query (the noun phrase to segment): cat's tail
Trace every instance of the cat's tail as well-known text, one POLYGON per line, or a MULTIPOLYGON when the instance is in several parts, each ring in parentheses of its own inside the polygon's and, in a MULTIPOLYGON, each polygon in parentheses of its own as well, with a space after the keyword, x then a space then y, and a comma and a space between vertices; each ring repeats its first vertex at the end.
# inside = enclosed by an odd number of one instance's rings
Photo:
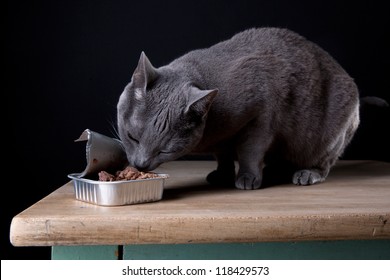
POLYGON ((369 105, 369 106, 384 107, 389 107, 389 103, 385 100, 381 98, 374 96, 365 96, 367 97, 362 97, 360 100, 360 105, 361 107, 365 107, 369 105))

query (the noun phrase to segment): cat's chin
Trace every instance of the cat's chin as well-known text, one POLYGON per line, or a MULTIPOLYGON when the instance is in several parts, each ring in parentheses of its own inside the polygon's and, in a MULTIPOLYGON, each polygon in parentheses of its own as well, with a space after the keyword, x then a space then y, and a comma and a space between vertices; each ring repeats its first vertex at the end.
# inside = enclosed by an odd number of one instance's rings
POLYGON ((145 172, 152 171, 159 167, 162 164, 157 162, 156 163, 152 163, 146 166, 142 166, 138 164, 134 164, 132 165, 131 163, 132 166, 136 168, 140 171, 145 172))
POLYGON ((161 155, 151 158, 146 158, 146 160, 142 160, 142 156, 140 156, 136 159, 133 160, 129 159, 129 165, 134 167, 141 171, 145 172, 152 171, 158 168, 162 163, 173 161, 179 158, 181 154, 177 154, 175 155, 171 154, 173 155, 165 155, 161 156, 161 155))
POLYGON ((161 164, 161 163, 154 165, 148 168, 146 171, 153 171, 158 168, 161 164))

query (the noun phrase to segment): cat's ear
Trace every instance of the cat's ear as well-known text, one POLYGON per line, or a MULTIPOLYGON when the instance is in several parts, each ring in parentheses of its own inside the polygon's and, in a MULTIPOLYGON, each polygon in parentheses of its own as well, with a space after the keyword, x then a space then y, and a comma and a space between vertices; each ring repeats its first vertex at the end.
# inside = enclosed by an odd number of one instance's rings
POLYGON ((218 90, 217 89, 209 90, 202 90, 196 87, 192 86, 189 90, 188 93, 187 105, 185 109, 185 113, 190 112, 188 111, 194 110, 198 113, 199 113, 203 116, 205 116, 209 110, 213 101, 216 96, 218 92, 218 90))
POLYGON ((157 78, 158 74, 156 69, 151 63, 147 57, 144 52, 142 52, 136 69, 135 70, 132 77, 132 81, 135 87, 135 88, 146 89, 147 85, 151 82, 157 78))

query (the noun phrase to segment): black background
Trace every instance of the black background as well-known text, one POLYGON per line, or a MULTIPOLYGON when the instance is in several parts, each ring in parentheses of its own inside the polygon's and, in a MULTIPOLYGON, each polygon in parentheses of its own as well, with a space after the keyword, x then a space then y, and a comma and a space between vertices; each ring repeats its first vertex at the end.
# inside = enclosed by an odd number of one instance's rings
MULTIPOLYGON (((1 212, 2 217, 1 250, 2 259, 50 259, 50 247, 13 247, 9 240, 9 228, 13 217, 68 181, 67 174, 85 169, 85 144, 72 142, 87 128, 108 135, 114 136, 117 100, 136 66, 140 54, 143 50, 157 68, 193 49, 207 47, 250 27, 274 26, 290 28, 318 44, 334 56, 355 80, 362 96, 373 95, 389 100, 389 45, 385 43, 389 37, 389 14, 382 1, 294 1, 284 0, 262 1, 118 1, 108 0, 104 1, 8 1, 5 22, 5 74, 6 86, 2 96, 7 100, 3 107, 3 123, 5 127, 2 132, 5 166, 1 212)), ((355 138, 344 155, 344 159, 368 159, 390 161, 388 144, 389 110, 381 108, 366 108, 361 115, 362 123, 355 138)))

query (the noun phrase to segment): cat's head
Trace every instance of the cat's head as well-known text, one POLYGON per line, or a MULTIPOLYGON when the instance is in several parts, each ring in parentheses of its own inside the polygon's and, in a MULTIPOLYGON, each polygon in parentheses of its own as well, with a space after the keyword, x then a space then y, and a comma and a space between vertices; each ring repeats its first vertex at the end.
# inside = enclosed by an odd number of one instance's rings
POLYGON ((117 123, 119 136, 125 148, 130 165, 134 166, 141 170, 153 170, 162 163, 176 159, 190 152, 198 143, 202 137, 207 115, 213 100, 218 90, 202 90, 192 83, 182 75, 168 66, 155 69, 142 51, 137 68, 133 73, 131 81, 125 88, 119 99, 117 106, 117 123))

